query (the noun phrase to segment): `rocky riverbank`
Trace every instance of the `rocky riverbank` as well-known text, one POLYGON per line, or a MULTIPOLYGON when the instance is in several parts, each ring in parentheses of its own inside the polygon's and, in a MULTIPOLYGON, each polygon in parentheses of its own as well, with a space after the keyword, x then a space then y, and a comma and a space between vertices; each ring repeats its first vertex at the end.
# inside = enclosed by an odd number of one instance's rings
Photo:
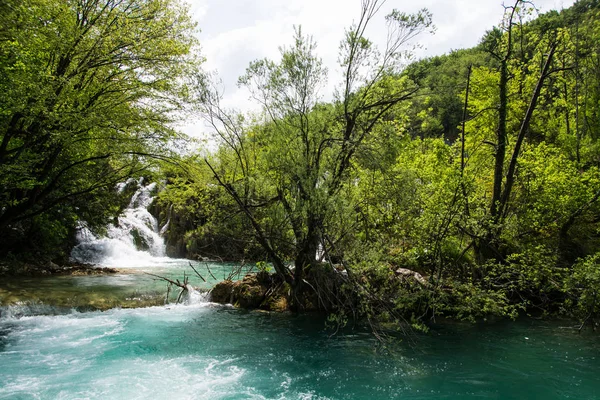
POLYGON ((247 274, 242 280, 236 281, 227 280, 217 283, 210 292, 210 301, 223 304, 232 304, 237 307, 245 309, 259 309, 267 311, 286 311, 289 307, 289 301, 290 289, 288 285, 278 280, 276 276, 263 271, 255 274, 247 274))
POLYGON ((51 261, 45 262, 2 261, 0 261, 0 276, 30 276, 67 275, 88 275, 113 274, 118 272, 116 268, 102 267, 92 264, 72 262, 57 264, 51 261))

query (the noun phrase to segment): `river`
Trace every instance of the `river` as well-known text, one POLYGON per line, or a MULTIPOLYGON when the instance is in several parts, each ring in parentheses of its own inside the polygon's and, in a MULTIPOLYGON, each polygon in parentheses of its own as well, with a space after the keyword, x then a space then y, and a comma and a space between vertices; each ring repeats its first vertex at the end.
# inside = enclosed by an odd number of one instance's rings
POLYGON ((373 399, 597 399, 600 394, 600 345, 596 334, 586 333, 579 335, 555 322, 520 321, 478 325, 448 324, 435 327, 427 334, 399 338, 383 348, 369 332, 361 328, 347 329, 333 336, 319 317, 244 311, 200 301, 190 304, 88 312, 71 311, 61 315, 3 316, 0 320, 0 399, 373 399))

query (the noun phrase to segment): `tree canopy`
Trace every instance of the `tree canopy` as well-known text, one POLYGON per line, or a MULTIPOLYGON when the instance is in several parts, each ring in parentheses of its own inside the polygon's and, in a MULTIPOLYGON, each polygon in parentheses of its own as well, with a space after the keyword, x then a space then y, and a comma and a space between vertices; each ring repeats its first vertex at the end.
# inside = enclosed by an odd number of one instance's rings
POLYGON ((177 135, 171 123, 181 117, 188 98, 188 76, 198 68, 201 59, 197 53, 196 25, 191 19, 186 7, 177 0, 9 0, 1 2, 0 55, 0 166, 0 233, 5 250, 11 241, 20 240, 25 232, 48 215, 66 227, 73 225, 73 219, 85 218, 92 222, 102 203, 117 182, 144 171, 148 166, 148 156, 165 155, 177 135))
MULTIPOLYGON (((440 314, 471 320, 490 315, 515 316, 520 312, 597 313, 595 282, 600 189, 598 163, 598 2, 582 0, 569 9, 540 15, 528 2, 517 0, 506 6, 504 18, 481 39, 480 45, 403 66, 400 57, 402 43, 432 26, 428 12, 407 16, 396 11, 387 17, 392 39, 381 53, 364 35, 365 28, 375 17, 379 1, 364 1, 360 19, 348 29, 339 49, 343 74, 334 99, 326 103, 318 96, 327 76, 313 40, 298 28, 292 46, 282 48, 280 60, 256 60, 239 81, 250 89, 252 100, 262 105, 262 114, 252 117, 229 114, 219 106, 218 90, 204 87, 203 110, 221 143, 218 151, 208 157, 195 184, 219 193, 228 212, 245 221, 229 230, 226 235, 246 240, 250 248, 262 247, 264 259, 272 263, 278 275, 298 293, 318 293, 315 302, 344 319, 350 314, 380 320, 406 318, 418 325, 440 314), (407 271, 419 272, 424 280, 406 281, 407 271)), ((202 237, 211 237, 209 224, 202 237)))

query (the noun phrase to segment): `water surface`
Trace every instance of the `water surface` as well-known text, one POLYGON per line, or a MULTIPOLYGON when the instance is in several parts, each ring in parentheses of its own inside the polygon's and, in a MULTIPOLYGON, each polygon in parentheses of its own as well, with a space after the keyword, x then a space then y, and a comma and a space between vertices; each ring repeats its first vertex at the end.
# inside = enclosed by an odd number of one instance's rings
MULTIPOLYGON (((157 276, 182 282, 186 276, 190 284, 201 291, 208 291, 214 284, 227 278, 238 279, 254 267, 250 264, 242 266, 232 263, 196 262, 183 259, 152 258, 150 263, 134 268, 120 268, 119 273, 111 274, 69 276, 5 277, 0 278, 0 306, 19 304, 18 307, 11 307, 9 311, 13 314, 50 313, 55 312, 62 313, 73 308, 80 310, 107 309, 117 307, 135 307, 164 304, 167 292, 168 283, 157 276), (195 267, 196 272, 189 266, 195 267)), ((170 302, 175 302, 179 289, 172 286, 170 293, 170 302)), ((0 315, 6 314, 7 310, 0 307, 0 315)), ((103 266, 114 267, 110 263, 103 266)))
POLYGON ((241 311, 225 306, 200 303, 192 305, 164 306, 139 309, 115 309, 104 312, 77 312, 52 316, 6 317, 0 319, 0 398, 13 399, 135 399, 158 398, 201 399, 597 399, 600 393, 600 366, 598 338, 592 334, 578 335, 558 324, 527 321, 480 326, 464 325, 448 325, 436 328, 429 334, 402 340, 384 350, 368 332, 356 328, 334 336, 324 328, 324 322, 316 317, 241 311))

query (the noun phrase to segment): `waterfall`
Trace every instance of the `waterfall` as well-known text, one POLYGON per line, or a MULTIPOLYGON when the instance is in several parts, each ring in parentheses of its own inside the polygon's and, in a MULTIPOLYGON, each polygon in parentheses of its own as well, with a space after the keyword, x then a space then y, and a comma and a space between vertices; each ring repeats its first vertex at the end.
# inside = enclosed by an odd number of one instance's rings
POLYGON ((72 249, 71 256, 73 261, 97 264, 116 267, 132 267, 152 265, 155 260, 165 257, 165 245, 161 233, 166 227, 159 228, 157 219, 146 209, 153 201, 152 193, 156 187, 156 183, 144 184, 142 177, 137 182, 132 179, 117 185, 117 190, 122 193, 129 185, 136 184, 138 188, 132 197, 127 207, 118 218, 115 224, 108 224, 106 237, 96 237, 88 228, 85 222, 80 223, 77 236, 79 244, 72 249))
POLYGON ((183 304, 189 305, 198 304, 205 304, 208 300, 208 292, 201 293, 192 286, 190 284, 186 285, 186 289, 183 294, 182 299, 183 304))

